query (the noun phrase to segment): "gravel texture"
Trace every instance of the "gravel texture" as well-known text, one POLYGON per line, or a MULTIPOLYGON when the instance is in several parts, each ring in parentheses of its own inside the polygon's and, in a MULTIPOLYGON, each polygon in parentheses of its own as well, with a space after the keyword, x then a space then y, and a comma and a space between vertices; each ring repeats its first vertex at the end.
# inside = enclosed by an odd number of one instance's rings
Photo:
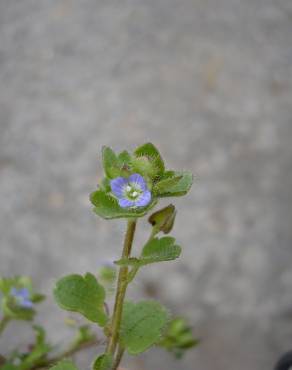
MULTIPOLYGON (((156 296, 178 314, 186 314, 203 343, 179 363, 159 350, 150 351, 139 359, 130 358, 125 362, 131 370, 212 370, 271 369, 280 353, 292 347, 292 227, 292 0, 119 0, 71 0, 0 0, 0 237, 1 241, 0 262, 1 275, 27 274, 33 277, 38 288, 49 294, 56 278, 70 272, 95 271, 104 260, 118 257, 124 230, 123 222, 98 219, 91 211, 88 196, 101 176, 100 151, 104 143, 117 150, 130 149, 146 141, 153 141, 160 149, 170 167, 190 169, 197 175, 196 184, 188 196, 177 200, 178 215, 174 233, 184 247, 182 259, 174 263, 153 266, 141 273, 130 294, 156 296)), ((71 335, 62 323, 64 316, 49 297, 39 316, 45 320, 51 338, 61 343, 71 335)), ((15 333, 12 326, 0 343, 3 352, 29 335, 24 324, 15 333)), ((142 221, 136 245, 145 240, 148 228, 142 221)), ((88 369, 91 356, 89 352, 79 358, 81 369, 88 369)))

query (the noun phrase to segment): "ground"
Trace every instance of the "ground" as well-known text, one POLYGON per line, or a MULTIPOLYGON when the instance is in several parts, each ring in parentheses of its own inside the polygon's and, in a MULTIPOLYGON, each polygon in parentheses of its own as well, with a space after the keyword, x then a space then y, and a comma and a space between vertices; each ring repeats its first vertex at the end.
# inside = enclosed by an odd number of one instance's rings
MULTIPOLYGON (((179 363, 159 350, 149 351, 140 360, 128 358, 125 363, 133 370, 167 369, 172 370, 222 370, 271 369, 280 353, 292 347, 292 230, 291 226, 292 152, 292 2, 288 0, 147 0, 21 1, 1 0, 0 5, 0 234, 1 241, 0 262, 1 276, 18 273, 32 275, 38 288, 50 295, 56 278, 70 272, 95 271, 104 261, 118 257, 124 231, 124 222, 99 220, 91 211, 88 195, 101 177, 100 152, 102 145, 111 145, 115 150, 130 149, 146 141, 153 141, 160 149, 169 167, 194 171, 196 178, 195 185, 187 197, 175 200, 178 212, 174 234, 183 248, 182 258, 176 262, 152 267, 140 274, 129 294, 156 296, 176 314, 185 314, 193 325, 196 335, 201 338, 201 345, 179 363)), ((70 335, 63 327, 64 316, 49 297, 40 315, 45 321, 51 338, 61 343, 70 335)), ((3 352, 28 336, 24 325, 14 335, 11 327, 0 343, 3 352)), ((141 222, 135 248, 147 237, 147 222, 141 222)), ((83 369, 89 368, 91 352, 79 358, 83 369)))

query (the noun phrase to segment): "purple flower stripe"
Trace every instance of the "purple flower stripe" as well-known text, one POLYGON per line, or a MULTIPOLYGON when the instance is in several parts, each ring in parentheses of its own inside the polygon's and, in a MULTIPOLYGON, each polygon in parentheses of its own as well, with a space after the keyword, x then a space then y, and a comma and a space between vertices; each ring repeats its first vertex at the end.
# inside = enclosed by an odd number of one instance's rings
POLYGON ((119 205, 123 208, 131 207, 135 205, 136 204, 135 201, 131 201, 125 198, 120 198, 119 201, 119 205))
POLYGON ((147 185, 143 177, 139 174, 133 174, 128 178, 128 182, 131 183, 133 183, 139 186, 143 192, 147 190, 147 185))
POLYGON ((128 179, 122 177, 118 177, 110 181, 111 191, 112 189, 113 194, 119 198, 123 197, 124 193, 124 189, 125 187, 128 183, 128 179))
POLYGON ((128 178, 118 177, 110 181, 111 189, 112 193, 117 197, 120 207, 124 208, 137 207, 143 207, 149 204, 151 200, 151 192, 148 190, 146 182, 143 177, 139 174, 133 174, 128 178))
POLYGON ((137 200, 136 202, 135 200, 135 205, 141 207, 145 206, 150 203, 151 198, 151 194, 149 190, 146 190, 137 200))

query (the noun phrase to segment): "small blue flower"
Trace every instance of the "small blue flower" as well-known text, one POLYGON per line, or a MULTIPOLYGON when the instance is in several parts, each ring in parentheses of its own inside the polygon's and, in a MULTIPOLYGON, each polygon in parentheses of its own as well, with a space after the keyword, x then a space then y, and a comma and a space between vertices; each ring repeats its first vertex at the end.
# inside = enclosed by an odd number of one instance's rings
POLYGON ((33 304, 31 300, 30 299, 30 293, 28 289, 26 288, 22 288, 18 289, 14 287, 13 286, 10 293, 12 297, 14 297, 18 305, 23 308, 29 308, 27 309, 33 308, 33 304))
POLYGON ((110 182, 112 193, 118 198, 119 204, 122 208, 135 207, 142 207, 146 206, 150 203, 151 199, 151 194, 143 177, 139 174, 132 174, 129 178, 119 177, 114 179, 110 182))

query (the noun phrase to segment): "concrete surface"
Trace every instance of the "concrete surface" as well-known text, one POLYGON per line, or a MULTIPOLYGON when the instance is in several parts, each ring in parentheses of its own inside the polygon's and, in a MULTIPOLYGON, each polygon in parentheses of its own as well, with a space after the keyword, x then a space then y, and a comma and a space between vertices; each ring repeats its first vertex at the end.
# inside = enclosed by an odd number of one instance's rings
MULTIPOLYGON (((104 1, 0 0, 0 7, 0 266, 1 276, 19 273, 32 275, 38 288, 50 294, 55 279, 69 272, 95 271, 104 259, 118 257, 124 226, 120 221, 107 222, 92 215, 88 197, 101 175, 100 150, 103 143, 117 150, 129 149, 150 140, 157 144, 170 167, 191 169, 198 177, 190 196, 174 201, 179 211, 174 234, 184 247, 183 256, 179 261, 144 271, 129 294, 142 296, 141 290, 157 297, 175 312, 188 316, 203 344, 179 363, 155 348, 138 359, 129 359, 124 362, 130 369, 205 370, 255 370, 270 369, 281 352, 292 347, 292 227, 292 0, 136 0, 104 1)), ((62 343, 69 334, 62 326, 63 315, 50 298, 40 311, 53 339, 62 343)), ((15 335, 10 328, 1 341, 1 350, 5 351, 28 334, 23 324, 15 335)), ((89 369, 90 357, 90 352, 80 358, 82 369, 89 369)), ((147 225, 142 222, 136 245, 146 237, 147 225)))

